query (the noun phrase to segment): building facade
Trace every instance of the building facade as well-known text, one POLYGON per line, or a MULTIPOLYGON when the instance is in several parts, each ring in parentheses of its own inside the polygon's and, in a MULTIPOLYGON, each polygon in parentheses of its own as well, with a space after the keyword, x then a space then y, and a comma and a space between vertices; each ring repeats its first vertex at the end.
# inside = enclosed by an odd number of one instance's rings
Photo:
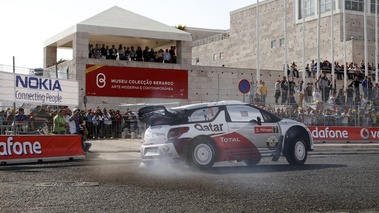
POLYGON ((265 0, 259 2, 259 23, 257 28, 257 3, 231 12, 230 17, 230 29, 226 35, 219 34, 223 39, 215 39, 211 42, 205 42, 211 38, 204 38, 193 42, 194 46, 192 50, 193 64, 211 66, 220 66, 248 68, 256 68, 258 38, 256 32, 259 31, 259 47, 260 52, 259 63, 260 69, 275 70, 282 70, 285 59, 285 19, 287 19, 287 44, 288 50, 287 55, 288 63, 296 62, 298 66, 303 64, 303 47, 305 50, 305 64, 318 57, 317 51, 318 47, 318 31, 317 27, 319 14, 320 16, 320 61, 332 59, 331 43, 332 31, 334 35, 334 60, 343 65, 344 58, 343 1, 345 1, 346 33, 346 62, 360 63, 365 58, 364 37, 364 6, 366 1, 367 32, 367 49, 368 63, 375 63, 375 0, 365 1, 359 0, 288 0, 288 5, 284 5, 286 1, 282 0, 265 0), (305 15, 303 19, 302 14, 302 2, 305 2, 305 15), (305 30, 305 41, 303 46, 303 21, 305 30), (333 19, 331 10, 333 6, 333 19))

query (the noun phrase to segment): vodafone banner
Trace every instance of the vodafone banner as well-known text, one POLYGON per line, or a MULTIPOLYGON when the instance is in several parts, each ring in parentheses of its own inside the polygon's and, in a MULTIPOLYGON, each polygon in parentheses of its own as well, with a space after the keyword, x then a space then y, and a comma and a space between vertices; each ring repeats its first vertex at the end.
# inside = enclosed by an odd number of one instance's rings
POLYGON ((99 96, 122 97, 156 98, 171 98, 188 99, 188 70, 161 69, 151 68, 121 67, 106 66, 86 64, 86 96, 99 96))
POLYGON ((62 136, 54 135, 38 135, 34 136, 28 135, 15 135, 11 136, 0 136, 0 163, 21 162, 37 162, 40 160, 44 161, 44 159, 62 159, 67 158, 67 160, 71 158, 80 159, 84 158, 84 153, 82 149, 82 141, 80 135, 67 135, 62 136))
POLYGON ((354 127, 334 126, 308 126, 311 132, 314 141, 341 141, 345 142, 350 141, 350 142, 355 141, 379 141, 379 128, 371 127, 354 127))

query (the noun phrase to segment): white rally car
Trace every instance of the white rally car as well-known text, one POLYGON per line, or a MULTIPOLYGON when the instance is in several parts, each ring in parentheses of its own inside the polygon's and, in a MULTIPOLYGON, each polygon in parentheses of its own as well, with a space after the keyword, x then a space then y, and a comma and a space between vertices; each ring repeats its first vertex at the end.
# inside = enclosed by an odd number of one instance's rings
POLYGON ((163 106, 149 106, 141 108, 138 113, 140 120, 148 125, 144 135, 144 141, 141 147, 142 162, 165 158, 182 159, 194 167, 201 169, 212 167, 215 162, 224 161, 243 161, 249 166, 253 166, 259 163, 262 157, 271 157, 273 161, 277 161, 280 155, 284 155, 290 165, 303 165, 307 158, 307 152, 313 150, 313 143, 310 131, 305 125, 294 120, 282 119, 264 110, 240 101, 221 101, 219 102, 203 103, 187 105, 168 109, 163 106))

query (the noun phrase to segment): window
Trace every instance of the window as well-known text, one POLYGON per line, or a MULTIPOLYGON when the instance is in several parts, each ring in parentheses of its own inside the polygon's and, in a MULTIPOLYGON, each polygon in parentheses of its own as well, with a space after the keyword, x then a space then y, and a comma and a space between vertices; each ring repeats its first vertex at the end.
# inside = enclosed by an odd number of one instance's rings
POLYGON ((275 48, 276 46, 276 40, 272 40, 271 43, 271 48, 275 48))
MULTIPOLYGON (((312 16, 315 14, 316 2, 317 1, 311 0, 305 0, 305 13, 305 17, 312 16)), ((298 3, 299 7, 299 19, 301 19, 303 18, 302 13, 303 15, 303 2, 304 0, 299 0, 299 5, 298 3)))
POLYGON ((198 64, 199 62, 199 57, 196 57, 194 61, 195 63, 193 64, 198 64))
MULTIPOLYGON (((250 106, 242 105, 233 105, 231 106, 227 106, 227 110, 230 116, 232 122, 248 122, 253 119, 257 119, 257 117, 261 117, 262 119, 262 116, 259 110, 250 106)), ((264 122, 263 118, 262 121, 263 122, 264 122)))
POLYGON ((285 46, 285 39, 283 38, 281 39, 280 40, 280 46, 283 47, 285 46))
POLYGON ((220 52, 219 55, 219 59, 223 59, 223 52, 220 52))
POLYGON ((189 122, 197 122, 208 121, 213 119, 217 113, 219 109, 216 107, 209 107, 211 108, 206 108, 197 110, 193 112, 189 118, 189 122))
POLYGON ((335 4, 334 0, 321 0, 321 13, 325 13, 326 12, 331 11, 332 7, 333 4, 333 10, 335 10, 335 4))
POLYGON ((349 10, 360 11, 364 11, 364 0, 345 0, 345 9, 349 10))
POLYGON ((215 53, 213 55, 213 60, 218 60, 218 55, 219 54, 215 53))
MULTIPOLYGON (((375 8, 376 0, 371 0, 370 8, 370 12, 373 13, 375 13, 375 8)), ((379 6, 379 2, 378 0, 378 4, 379 6)))

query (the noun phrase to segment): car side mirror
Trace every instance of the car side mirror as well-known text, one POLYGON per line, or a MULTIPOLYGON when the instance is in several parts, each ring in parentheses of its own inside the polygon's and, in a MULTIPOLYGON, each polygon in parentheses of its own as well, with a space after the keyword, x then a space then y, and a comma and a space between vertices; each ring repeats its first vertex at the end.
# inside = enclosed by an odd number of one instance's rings
POLYGON ((261 125, 261 118, 259 117, 256 118, 258 119, 253 119, 249 121, 250 123, 258 125, 261 125))

